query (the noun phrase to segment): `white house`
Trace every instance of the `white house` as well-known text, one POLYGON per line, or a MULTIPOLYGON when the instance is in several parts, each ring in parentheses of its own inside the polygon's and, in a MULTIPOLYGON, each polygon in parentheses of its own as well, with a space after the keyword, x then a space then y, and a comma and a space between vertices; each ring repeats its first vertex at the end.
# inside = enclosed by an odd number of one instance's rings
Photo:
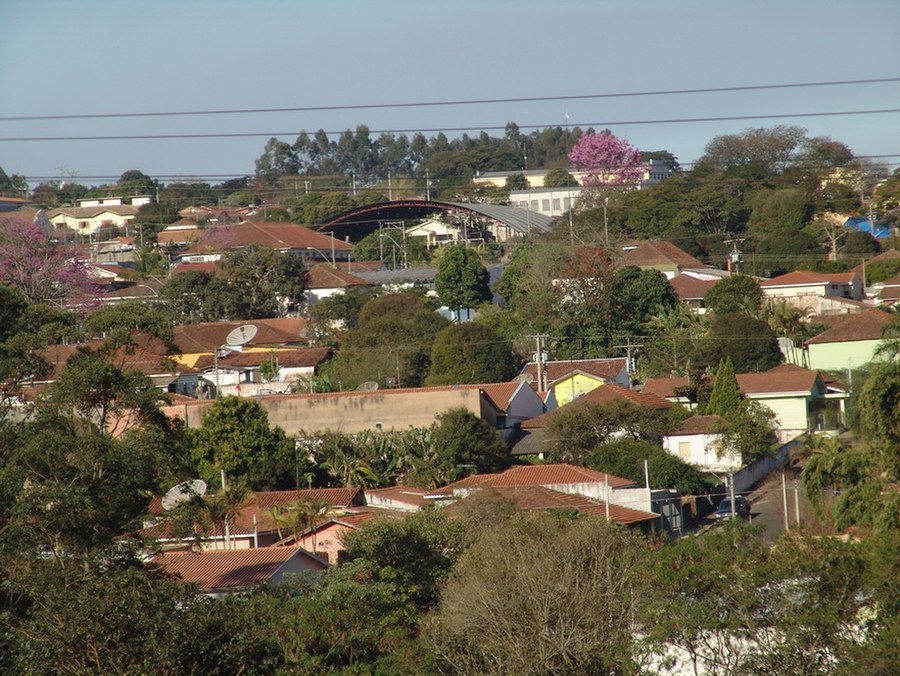
POLYGON ((663 446, 669 453, 702 470, 711 472, 730 471, 738 469, 742 466, 740 453, 731 449, 724 450, 720 447, 722 436, 719 432, 720 426, 726 423, 725 419, 716 415, 700 415, 686 419, 679 429, 663 437, 663 446))
POLYGON ((760 282, 760 287, 767 298, 776 302, 782 301, 801 309, 810 310, 817 314, 838 311, 846 304, 861 301, 865 295, 861 277, 856 272, 826 274, 803 270, 797 270, 774 278, 760 282))

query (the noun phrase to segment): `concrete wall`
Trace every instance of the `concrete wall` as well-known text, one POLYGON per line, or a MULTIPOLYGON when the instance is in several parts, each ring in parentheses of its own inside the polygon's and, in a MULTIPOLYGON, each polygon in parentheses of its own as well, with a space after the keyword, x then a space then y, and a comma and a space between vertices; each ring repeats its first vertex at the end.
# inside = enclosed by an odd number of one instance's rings
POLYGON ((802 441, 794 440, 781 446, 772 456, 761 458, 740 470, 733 475, 735 493, 742 493, 755 485, 775 469, 784 465, 788 462, 791 450, 802 445, 802 441))
MULTIPOLYGON (((369 429, 401 430, 411 427, 429 427, 437 415, 453 408, 464 408, 492 425, 496 424, 490 407, 482 402, 478 388, 456 389, 415 391, 411 390, 388 390, 369 392, 352 392, 312 395, 286 395, 264 396, 257 399, 268 414, 270 425, 280 427, 291 436, 303 430, 310 432, 333 431, 353 433, 369 429)), ((163 407, 167 415, 183 418, 190 428, 201 427, 203 413, 212 401, 163 407)))
POLYGON ((871 340, 849 341, 833 343, 815 343, 808 345, 808 368, 816 370, 842 370, 850 368, 858 368, 871 361, 881 341, 877 340, 871 340))

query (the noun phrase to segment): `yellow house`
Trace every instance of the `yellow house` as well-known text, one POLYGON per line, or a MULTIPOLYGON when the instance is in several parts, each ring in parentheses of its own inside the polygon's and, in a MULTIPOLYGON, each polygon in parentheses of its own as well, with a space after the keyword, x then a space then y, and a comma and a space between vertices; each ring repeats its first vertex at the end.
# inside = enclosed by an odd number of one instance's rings
MULTIPOLYGON (((552 391, 559 407, 607 383, 616 384, 626 388, 630 388, 630 377, 625 358, 553 361, 544 363, 544 375, 548 390, 552 391)), ((524 367, 520 376, 536 387, 538 382, 537 363, 531 362, 524 367)))

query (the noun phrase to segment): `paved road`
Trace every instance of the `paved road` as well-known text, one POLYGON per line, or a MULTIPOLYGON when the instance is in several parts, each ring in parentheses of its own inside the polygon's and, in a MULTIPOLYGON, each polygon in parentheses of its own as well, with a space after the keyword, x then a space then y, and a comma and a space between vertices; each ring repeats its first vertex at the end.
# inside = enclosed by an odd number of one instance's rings
POLYGON ((753 523, 761 523, 764 527, 764 534, 767 540, 775 540, 785 529, 784 499, 782 485, 782 475, 786 480, 788 521, 790 528, 797 528, 797 502, 799 498, 799 516, 801 525, 807 521, 810 514, 811 507, 804 493, 798 470, 793 468, 787 468, 774 472, 747 496, 751 503, 751 519, 753 523))

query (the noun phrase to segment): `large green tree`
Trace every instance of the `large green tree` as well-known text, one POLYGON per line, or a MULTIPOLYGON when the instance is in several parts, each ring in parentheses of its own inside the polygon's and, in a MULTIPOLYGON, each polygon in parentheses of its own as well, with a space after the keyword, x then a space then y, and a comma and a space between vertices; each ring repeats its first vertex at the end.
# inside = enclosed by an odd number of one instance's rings
POLYGON ((462 244, 457 244, 446 248, 442 253, 435 281, 435 287, 442 302, 453 311, 477 307, 480 303, 490 300, 489 275, 481 261, 477 251, 462 244))
POLYGON ((501 382, 511 379, 519 370, 520 362, 508 342, 497 332, 489 327, 478 323, 469 322, 460 324, 453 324, 440 331, 435 337, 431 355, 431 366, 426 381, 427 385, 501 382))
POLYGON ((759 313, 763 302, 763 293, 757 281, 752 276, 741 274, 735 274, 720 280, 709 290, 704 298, 707 309, 718 314, 740 312, 755 315, 759 313))

